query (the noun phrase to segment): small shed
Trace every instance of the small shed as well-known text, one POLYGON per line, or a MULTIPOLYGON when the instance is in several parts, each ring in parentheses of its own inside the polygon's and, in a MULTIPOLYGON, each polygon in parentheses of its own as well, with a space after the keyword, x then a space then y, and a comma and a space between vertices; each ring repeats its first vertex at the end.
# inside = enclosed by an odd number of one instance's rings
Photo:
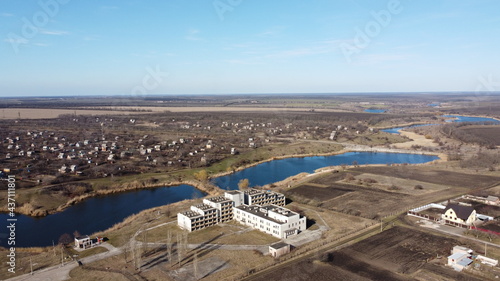
POLYGON ((277 258, 290 252, 291 247, 290 244, 289 244, 282 242, 277 242, 279 243, 275 243, 269 246, 269 252, 272 257, 277 258))

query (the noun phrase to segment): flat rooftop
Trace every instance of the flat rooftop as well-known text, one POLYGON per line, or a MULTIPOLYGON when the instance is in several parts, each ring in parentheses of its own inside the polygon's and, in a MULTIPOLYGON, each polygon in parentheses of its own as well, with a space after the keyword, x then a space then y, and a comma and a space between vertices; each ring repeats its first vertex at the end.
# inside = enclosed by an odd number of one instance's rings
POLYGON ((221 196, 215 196, 217 197, 206 198, 207 200, 215 203, 227 202, 231 202, 233 201, 225 197, 221 196))
POLYGON ((184 211, 186 212, 181 212, 181 214, 189 218, 192 218, 201 217, 202 215, 196 212, 192 211, 184 211))
POLYGON ((288 247, 289 245, 289 244, 282 242, 279 242, 275 243, 269 246, 272 247, 270 248, 276 249, 276 250, 284 247, 288 247))
POLYGON ((258 205, 246 206, 248 205, 240 205, 242 206, 234 207, 248 213, 250 213, 254 215, 269 221, 279 224, 286 224, 286 222, 282 222, 275 219, 271 218, 265 213, 259 210, 262 208, 262 207, 258 205))
POLYGON ((209 205, 205 204, 197 204, 199 205, 194 205, 194 207, 199 209, 203 211, 206 211, 211 209, 216 210, 216 209, 209 205))
POLYGON ((281 207, 273 205, 268 205, 266 206, 262 207, 268 210, 268 211, 272 211, 276 213, 278 213, 285 216, 290 217, 298 214, 288 209, 281 207))
POLYGON ((236 190, 232 190, 230 191, 226 191, 225 193, 233 195, 236 195, 241 194, 241 191, 236 190))

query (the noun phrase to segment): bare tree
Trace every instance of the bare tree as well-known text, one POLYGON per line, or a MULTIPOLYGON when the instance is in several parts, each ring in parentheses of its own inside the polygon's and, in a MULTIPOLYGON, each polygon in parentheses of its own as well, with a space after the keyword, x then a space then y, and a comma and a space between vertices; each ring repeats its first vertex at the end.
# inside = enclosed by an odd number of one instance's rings
POLYGON ((167 235, 167 250, 168 260, 171 265, 172 257, 172 246, 173 248, 172 241, 172 234, 170 230, 168 230, 167 235))
POLYGON ((238 186, 240 190, 244 190, 248 188, 249 186, 249 180, 247 179, 243 179, 239 181, 238 186))

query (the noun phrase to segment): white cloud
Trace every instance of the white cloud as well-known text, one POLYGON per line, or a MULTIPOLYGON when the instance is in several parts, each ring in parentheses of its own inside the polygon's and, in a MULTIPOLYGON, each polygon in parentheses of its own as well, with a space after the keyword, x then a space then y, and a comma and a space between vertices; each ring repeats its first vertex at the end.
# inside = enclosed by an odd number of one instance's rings
POLYGON ((11 17, 15 15, 8 13, 7 13, 1 13, 0 15, 4 17, 11 17))

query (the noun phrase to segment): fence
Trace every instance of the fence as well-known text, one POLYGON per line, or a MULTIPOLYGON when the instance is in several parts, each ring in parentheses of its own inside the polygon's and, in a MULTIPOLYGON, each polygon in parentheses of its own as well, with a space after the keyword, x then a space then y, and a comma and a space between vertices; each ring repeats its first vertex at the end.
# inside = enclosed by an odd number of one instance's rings
POLYGON ((435 221, 437 222, 441 220, 441 219, 433 217, 434 216, 430 216, 425 214, 421 214, 417 212, 411 211, 411 210, 407 212, 407 215, 409 215, 423 218, 429 220, 435 221))
POLYGON ((476 227, 475 226, 471 226, 470 229, 472 230, 476 230, 487 233, 500 236, 500 233, 498 232, 497 232, 490 230, 485 229, 476 227))

